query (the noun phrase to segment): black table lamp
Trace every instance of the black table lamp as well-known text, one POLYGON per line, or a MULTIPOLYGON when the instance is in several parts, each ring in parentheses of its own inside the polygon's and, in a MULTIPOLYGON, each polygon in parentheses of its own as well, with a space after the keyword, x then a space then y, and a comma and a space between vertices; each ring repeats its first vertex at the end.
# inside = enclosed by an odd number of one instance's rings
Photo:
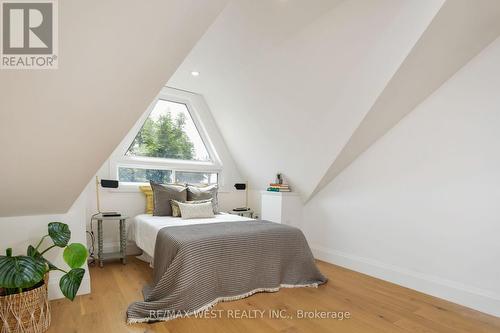
POLYGON ((233 211, 246 211, 250 210, 248 207, 248 183, 235 183, 234 186, 237 190, 245 190, 245 198, 246 196, 245 203, 245 207, 242 207, 233 209, 233 211))
POLYGON ((102 212, 100 208, 99 185, 104 188, 118 188, 119 186, 119 181, 115 180, 111 180, 101 179, 100 183, 99 180, 97 176, 96 177, 96 189, 97 209, 98 213, 101 213, 103 217, 106 216, 121 216, 121 214, 117 212, 102 212))

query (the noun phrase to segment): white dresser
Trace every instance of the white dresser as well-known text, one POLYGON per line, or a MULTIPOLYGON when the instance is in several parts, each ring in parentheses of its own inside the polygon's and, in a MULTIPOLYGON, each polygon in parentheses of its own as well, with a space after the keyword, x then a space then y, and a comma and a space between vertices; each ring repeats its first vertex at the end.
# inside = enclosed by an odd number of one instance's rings
POLYGON ((294 226, 299 226, 302 218, 302 202, 299 194, 292 192, 277 192, 261 191, 261 219, 279 223, 282 223, 294 226))

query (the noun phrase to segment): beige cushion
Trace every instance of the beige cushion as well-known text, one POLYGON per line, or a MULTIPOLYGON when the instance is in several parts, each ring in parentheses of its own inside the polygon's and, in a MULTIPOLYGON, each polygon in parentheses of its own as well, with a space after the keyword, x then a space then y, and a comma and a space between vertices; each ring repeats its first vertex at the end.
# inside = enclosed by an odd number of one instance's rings
MULTIPOLYGON (((172 216, 175 217, 181 217, 181 213, 180 211, 179 204, 178 206, 179 201, 173 200, 171 200, 172 216)), ((190 201, 183 202, 185 203, 188 204, 197 204, 210 202, 210 204, 212 200, 210 199, 206 200, 190 201)))
POLYGON ((180 209, 182 219, 206 218, 213 218, 214 216, 213 207, 211 202, 202 203, 196 204, 190 204, 186 203, 178 202, 178 205, 180 209))
POLYGON ((218 191, 218 187, 217 184, 210 185, 206 186, 200 186, 192 185, 188 184, 187 189, 187 200, 192 201, 205 200, 212 199, 213 211, 215 215, 219 212, 218 205, 218 199, 217 195, 218 191))

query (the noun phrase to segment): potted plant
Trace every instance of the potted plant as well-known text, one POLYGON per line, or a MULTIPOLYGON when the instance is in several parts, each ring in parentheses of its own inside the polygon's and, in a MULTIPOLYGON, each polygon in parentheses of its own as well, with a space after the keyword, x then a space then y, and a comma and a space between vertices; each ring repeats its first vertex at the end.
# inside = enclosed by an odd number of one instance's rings
POLYGON ((48 226, 48 234, 42 237, 36 247, 29 244, 26 255, 13 256, 10 248, 6 250, 6 256, 0 256, 0 332, 34 332, 45 332, 50 324, 50 309, 48 299, 47 287, 49 272, 55 270, 66 273, 61 277, 59 284, 60 290, 66 298, 73 300, 81 284, 85 271, 82 267, 86 261, 88 253, 86 247, 79 243, 68 244, 71 237, 71 232, 67 224, 52 221, 48 226), (44 258, 44 254, 55 247, 64 248, 63 258, 71 270, 66 271, 57 267, 44 258), (49 237, 53 244, 44 250, 40 249, 44 240, 49 237))

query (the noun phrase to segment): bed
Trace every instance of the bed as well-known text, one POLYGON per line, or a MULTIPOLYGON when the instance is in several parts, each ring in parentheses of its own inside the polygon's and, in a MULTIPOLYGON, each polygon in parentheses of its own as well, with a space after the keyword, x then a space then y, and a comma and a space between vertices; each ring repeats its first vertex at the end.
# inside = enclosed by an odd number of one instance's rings
POLYGON ((143 214, 135 217, 129 229, 128 238, 136 243, 153 262, 153 284, 144 287, 143 292, 144 300, 132 303, 127 310, 127 323, 165 321, 180 317, 189 316, 206 310, 219 302, 239 299, 250 296, 258 292, 275 292, 282 288, 309 287, 317 287, 327 281, 316 266, 310 249, 302 232, 297 228, 273 222, 256 220, 229 214, 218 214, 213 218, 183 220, 177 217, 165 216, 160 217, 143 214))
POLYGON ((141 214, 135 217, 129 226, 128 233, 128 240, 132 241, 145 253, 139 258, 149 262, 152 266, 153 260, 157 234, 162 228, 166 227, 187 225, 204 224, 223 222, 227 222, 248 221, 253 219, 225 213, 219 213, 213 218, 194 219, 184 220, 178 217, 168 216, 153 216, 150 214, 141 214))

